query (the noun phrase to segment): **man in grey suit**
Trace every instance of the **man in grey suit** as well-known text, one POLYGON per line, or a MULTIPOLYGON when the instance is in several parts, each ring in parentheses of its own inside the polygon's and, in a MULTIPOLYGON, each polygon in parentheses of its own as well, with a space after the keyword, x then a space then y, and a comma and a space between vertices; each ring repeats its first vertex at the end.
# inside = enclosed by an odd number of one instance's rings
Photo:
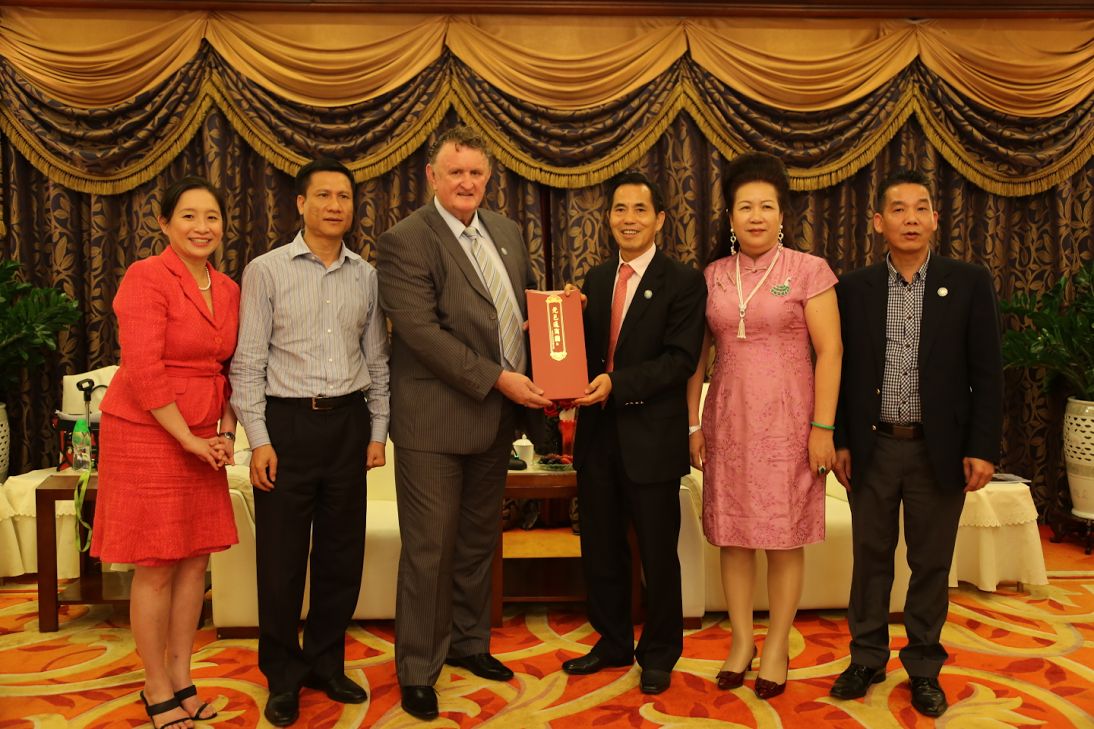
POLYGON ((516 222, 479 208, 492 166, 482 138, 463 125, 441 134, 433 148, 425 171, 436 197, 380 236, 377 246, 381 304, 392 324, 391 380, 392 414, 390 433, 395 446, 396 487, 402 545, 397 587, 395 653, 404 711, 427 721, 439 716, 434 685, 444 663, 464 668, 482 678, 506 681, 514 673, 491 655, 489 614, 492 559, 496 545, 509 454, 520 406, 540 408, 551 403, 525 374, 528 357, 524 335, 525 289, 535 285, 529 257, 516 222))

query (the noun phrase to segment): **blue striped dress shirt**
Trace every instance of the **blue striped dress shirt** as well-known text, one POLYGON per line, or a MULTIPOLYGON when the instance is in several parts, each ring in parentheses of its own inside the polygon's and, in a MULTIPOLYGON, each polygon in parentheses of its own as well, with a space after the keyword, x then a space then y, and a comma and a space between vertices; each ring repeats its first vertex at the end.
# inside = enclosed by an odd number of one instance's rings
POLYGON ((265 424, 266 397, 302 398, 343 395, 367 389, 373 441, 383 443, 387 440, 389 417, 388 331, 379 302, 375 268, 343 245, 338 258, 328 269, 308 248, 301 233, 290 243, 251 260, 243 273, 238 343, 231 367, 232 405, 253 447, 271 443, 265 424))

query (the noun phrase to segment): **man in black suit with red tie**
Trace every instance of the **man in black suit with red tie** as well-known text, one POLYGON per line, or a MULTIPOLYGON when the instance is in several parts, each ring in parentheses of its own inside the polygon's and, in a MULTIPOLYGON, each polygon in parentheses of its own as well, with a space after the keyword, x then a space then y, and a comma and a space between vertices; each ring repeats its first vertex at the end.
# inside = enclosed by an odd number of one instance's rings
POLYGON ((665 222, 664 201, 657 186, 640 173, 624 173, 609 182, 609 224, 620 255, 590 270, 582 290, 587 299, 584 320, 590 382, 579 413, 574 453, 581 515, 581 549, 587 588, 589 621, 601 638, 587 655, 565 661, 562 670, 573 675, 591 674, 606 667, 629 666, 636 657, 642 669, 641 691, 656 695, 669 687, 672 669, 681 654, 683 633, 680 567, 676 551, 680 526, 679 479, 689 472, 686 383, 697 364, 705 326, 706 283, 698 270, 670 258, 655 248, 655 238, 665 222), (634 648, 627 524, 634 526, 646 582, 647 619, 638 646, 634 648))
POLYGON ((843 373, 836 425, 836 475, 847 489, 852 516, 854 564, 848 618, 851 635, 851 664, 834 683, 829 694, 840 699, 862 698, 871 684, 883 681, 889 656, 888 614, 900 505, 904 506, 904 531, 912 573, 903 617, 908 640, 899 657, 909 677, 913 707, 925 716, 938 717, 948 706, 937 676, 948 654, 939 641, 948 610, 948 577, 965 493, 980 489, 991 479, 999 454, 1002 412, 1002 372, 999 325, 992 277, 985 268, 933 254, 929 246, 938 221, 925 175, 901 169, 880 185, 873 228, 885 238, 889 250, 885 261, 844 276, 837 287, 844 344, 843 373))

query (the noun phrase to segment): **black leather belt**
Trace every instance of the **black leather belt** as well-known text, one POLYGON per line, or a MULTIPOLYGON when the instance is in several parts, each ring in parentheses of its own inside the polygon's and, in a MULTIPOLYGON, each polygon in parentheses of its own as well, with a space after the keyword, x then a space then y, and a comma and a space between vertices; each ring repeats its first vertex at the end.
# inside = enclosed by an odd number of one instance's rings
POLYGON ((321 396, 306 398, 287 398, 267 396, 268 401, 295 406, 316 411, 328 411, 354 404, 367 402, 367 397, 363 391, 357 391, 346 395, 329 397, 321 396))
POLYGON ((898 424, 883 422, 879 422, 875 425, 877 431, 894 438, 908 440, 919 440, 923 438, 923 428, 920 423, 898 424))

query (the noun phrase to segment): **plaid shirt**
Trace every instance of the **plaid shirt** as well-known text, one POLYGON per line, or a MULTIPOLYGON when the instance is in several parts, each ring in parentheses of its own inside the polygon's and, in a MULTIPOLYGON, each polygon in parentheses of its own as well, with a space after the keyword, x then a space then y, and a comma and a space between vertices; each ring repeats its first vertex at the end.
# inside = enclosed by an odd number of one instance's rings
POLYGON ((886 261, 889 270, 887 311, 885 364, 882 393, 881 421, 900 424, 917 423, 922 421, 918 371, 920 334, 926 274, 931 255, 928 251, 928 257, 908 283, 895 268, 887 254, 886 261))

